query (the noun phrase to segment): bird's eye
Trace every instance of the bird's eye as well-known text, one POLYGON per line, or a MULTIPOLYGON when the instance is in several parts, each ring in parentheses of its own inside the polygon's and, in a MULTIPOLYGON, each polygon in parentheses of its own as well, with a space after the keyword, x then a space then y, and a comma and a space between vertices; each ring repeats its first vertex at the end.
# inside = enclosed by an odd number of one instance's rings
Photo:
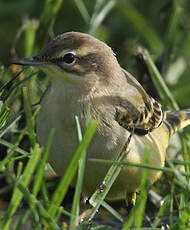
POLYGON ((76 60, 76 56, 72 53, 66 53, 63 57, 63 59, 62 59, 64 63, 65 63, 69 65, 74 64, 76 60))

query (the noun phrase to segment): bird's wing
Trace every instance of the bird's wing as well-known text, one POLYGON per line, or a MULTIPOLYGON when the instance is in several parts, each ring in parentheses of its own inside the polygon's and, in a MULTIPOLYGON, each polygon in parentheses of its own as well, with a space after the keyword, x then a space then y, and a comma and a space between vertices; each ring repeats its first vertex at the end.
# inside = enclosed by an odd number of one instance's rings
POLYGON ((128 89, 125 95, 124 96, 119 98, 117 107, 116 108, 116 121, 124 128, 128 130, 134 129, 135 133, 140 135, 144 135, 156 128, 159 127, 162 122, 164 118, 164 113, 160 104, 147 94, 143 88, 137 80, 125 70, 123 70, 124 73, 126 77, 127 85, 128 83, 127 89, 128 89))

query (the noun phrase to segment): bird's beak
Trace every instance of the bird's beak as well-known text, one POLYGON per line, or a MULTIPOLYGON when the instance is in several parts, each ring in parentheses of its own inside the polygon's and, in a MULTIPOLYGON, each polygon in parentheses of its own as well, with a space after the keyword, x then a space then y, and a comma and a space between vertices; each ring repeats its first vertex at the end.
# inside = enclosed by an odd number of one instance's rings
POLYGON ((34 56, 35 57, 23 58, 13 60, 12 59, 10 63, 13 64, 19 65, 30 66, 39 66, 43 64, 43 63, 38 57, 38 59, 34 56))

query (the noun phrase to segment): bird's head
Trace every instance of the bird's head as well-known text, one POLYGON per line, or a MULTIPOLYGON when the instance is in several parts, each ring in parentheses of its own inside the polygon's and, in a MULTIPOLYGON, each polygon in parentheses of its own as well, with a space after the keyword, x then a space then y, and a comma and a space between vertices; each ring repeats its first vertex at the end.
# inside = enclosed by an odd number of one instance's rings
POLYGON ((113 72, 115 67, 118 68, 118 63, 110 47, 101 41, 87 34, 76 32, 70 32, 59 35, 55 38, 46 45, 38 55, 28 58, 23 58, 11 61, 14 64, 29 66, 35 66, 39 68, 45 72, 52 77, 57 76, 69 81, 73 82, 78 81, 103 81, 107 82, 109 78, 113 72))

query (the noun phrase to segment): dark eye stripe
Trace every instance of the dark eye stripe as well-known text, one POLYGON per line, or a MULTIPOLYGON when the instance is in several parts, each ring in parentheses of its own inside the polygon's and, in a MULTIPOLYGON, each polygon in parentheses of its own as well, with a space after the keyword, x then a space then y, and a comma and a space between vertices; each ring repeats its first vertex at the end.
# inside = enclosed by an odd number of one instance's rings
POLYGON ((63 62, 63 57, 58 57, 60 58, 55 58, 49 59, 50 62, 57 63, 63 62))
POLYGON ((65 58, 65 56, 56 58, 52 58, 42 57, 42 60, 47 62, 51 62, 55 64, 58 64, 63 62, 67 64, 72 64, 72 62, 74 62, 77 57, 73 55, 73 57, 67 58, 69 57, 65 58))

